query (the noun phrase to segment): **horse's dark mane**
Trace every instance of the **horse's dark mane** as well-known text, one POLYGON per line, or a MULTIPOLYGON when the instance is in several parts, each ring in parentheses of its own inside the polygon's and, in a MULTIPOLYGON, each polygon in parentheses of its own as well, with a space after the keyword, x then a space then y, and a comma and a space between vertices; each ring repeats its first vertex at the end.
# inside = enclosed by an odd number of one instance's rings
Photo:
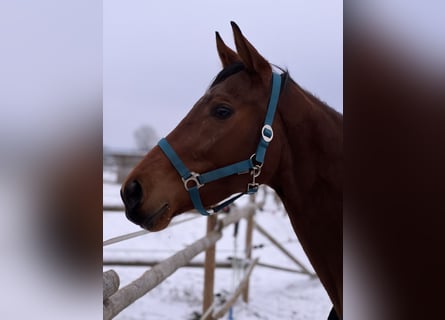
MULTIPOLYGON (((290 75, 288 70, 276 65, 272 65, 281 71, 282 82, 281 89, 282 92, 291 84, 295 85, 307 98, 308 100, 317 105, 322 107, 326 112, 332 116, 336 117, 340 117, 340 114, 324 102, 308 91, 304 89, 293 80, 290 75)), ((211 88, 225 80, 232 75, 233 75, 246 69, 242 62, 236 62, 222 69, 212 82, 209 88, 211 88)))
POLYGON ((274 65, 274 66, 282 71, 282 85, 281 90, 284 91, 291 84, 296 86, 308 100, 314 104, 319 106, 324 110, 331 116, 335 118, 342 118, 341 114, 331 107, 325 102, 320 99, 302 87, 292 79, 288 71, 288 70, 282 68, 274 65))
POLYGON ((237 73, 245 69, 244 63, 240 62, 236 62, 226 67, 221 71, 218 74, 215 78, 210 86, 210 88, 211 88, 219 83, 220 83, 232 75, 237 73))

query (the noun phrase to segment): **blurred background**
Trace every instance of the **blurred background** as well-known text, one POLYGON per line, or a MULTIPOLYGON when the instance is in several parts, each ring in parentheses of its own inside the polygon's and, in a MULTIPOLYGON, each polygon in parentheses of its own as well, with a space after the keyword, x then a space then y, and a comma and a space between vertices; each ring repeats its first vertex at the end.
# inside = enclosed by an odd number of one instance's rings
POLYGON ((144 126, 152 127, 157 138, 166 136, 186 114, 207 89, 213 79, 221 69, 220 61, 216 50, 215 31, 219 32, 227 44, 235 49, 230 21, 235 21, 246 36, 262 55, 272 63, 288 69, 291 75, 298 83, 341 112, 343 108, 342 87, 342 37, 343 10, 341 1, 295 1, 283 0, 271 2, 263 1, 238 1, 232 0, 220 2, 197 1, 183 2, 169 0, 160 2, 137 0, 126 2, 111 0, 104 2, 103 56, 104 146, 110 149, 133 149, 138 147, 134 138, 135 131, 144 126))
POLYGON ((100 304, 102 293, 101 269, 102 143, 102 3, 95 1, 1 1, 0 6, 0 234, 0 271, 3 288, 0 298, 0 312, 3 319, 99 319, 103 316, 100 304))

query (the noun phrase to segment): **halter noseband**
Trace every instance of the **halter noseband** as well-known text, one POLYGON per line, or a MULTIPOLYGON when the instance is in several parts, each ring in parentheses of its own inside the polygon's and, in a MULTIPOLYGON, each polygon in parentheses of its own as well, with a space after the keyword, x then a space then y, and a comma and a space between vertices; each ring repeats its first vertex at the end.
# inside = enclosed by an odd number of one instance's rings
POLYGON ((257 192, 259 184, 254 180, 260 175, 268 145, 273 138, 273 132, 272 125, 280 93, 281 83, 281 76, 276 73, 272 73, 272 88, 264 124, 261 130, 261 137, 255 153, 249 159, 242 161, 201 174, 190 171, 184 164, 171 146, 164 137, 157 143, 161 149, 165 154, 182 178, 185 188, 189 193, 192 202, 195 208, 203 215, 208 215, 217 212, 233 202, 245 194, 253 194, 257 192), (241 193, 212 208, 212 212, 208 212, 204 207, 200 198, 199 189, 207 183, 235 174, 244 174, 249 172, 252 176, 252 182, 248 183, 246 192, 241 193))

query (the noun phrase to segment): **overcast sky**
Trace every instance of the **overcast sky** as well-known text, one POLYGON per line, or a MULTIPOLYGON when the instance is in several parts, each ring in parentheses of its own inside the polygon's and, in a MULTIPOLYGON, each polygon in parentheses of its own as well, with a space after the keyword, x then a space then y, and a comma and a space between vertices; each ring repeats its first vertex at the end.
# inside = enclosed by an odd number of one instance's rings
POLYGON ((160 137, 167 135, 183 117, 204 92, 220 68, 215 42, 215 31, 219 31, 225 42, 234 49, 230 20, 237 22, 246 37, 269 62, 287 68, 295 81, 337 110, 343 111, 343 29, 343 12, 342 1, 252 1, 174 1, 170 0, 158 1, 134 0, 128 1, 108 0, 103 2, 103 96, 104 146, 124 149, 135 148, 133 133, 140 125, 151 125, 160 137))

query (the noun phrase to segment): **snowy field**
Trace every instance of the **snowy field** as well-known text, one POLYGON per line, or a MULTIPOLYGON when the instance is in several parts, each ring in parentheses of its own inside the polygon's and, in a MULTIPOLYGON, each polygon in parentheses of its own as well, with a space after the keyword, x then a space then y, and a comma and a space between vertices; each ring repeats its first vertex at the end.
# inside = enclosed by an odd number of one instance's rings
MULTIPOLYGON (((331 307, 329 299, 318 279, 312 279, 308 276, 256 266, 251 276, 249 303, 245 304, 239 298, 232 311, 232 319, 239 320, 278 319, 326 319, 331 307)), ((196 315, 202 313, 203 277, 203 268, 181 268, 171 276, 139 300, 120 313, 115 319, 135 320, 150 319, 176 320, 180 319, 189 320, 200 319, 196 315)), ((184 214, 175 218, 174 222, 196 216, 196 219, 173 226, 157 233, 149 233, 141 237, 103 247, 104 260, 114 259, 125 260, 163 260, 205 235, 206 225, 206 218, 193 214, 184 214)), ((312 269, 291 227, 290 222, 281 205, 276 202, 272 194, 268 192, 264 209, 256 213, 255 219, 262 226, 306 266, 312 269)), ((229 257, 243 257, 246 221, 240 221, 238 236, 234 237, 234 225, 225 228, 223 237, 217 244, 216 262, 227 262, 229 257)), ((253 245, 262 247, 253 250, 252 257, 260 257, 260 262, 272 264, 294 269, 299 268, 257 231, 253 233, 253 245)), ((106 240, 119 235, 140 230, 140 228, 128 221, 123 212, 104 212, 103 223, 103 239, 106 240)), ((217 268, 215 275, 215 291, 217 301, 222 301, 230 295, 240 277, 240 270, 217 268)), ((119 274, 122 287, 141 275, 148 268, 137 267, 104 266, 103 271, 113 269, 119 274)), ((120 204, 119 185, 105 181, 104 186, 104 205, 120 204)), ((201 263, 204 259, 204 254, 200 254, 192 261, 201 263)), ((245 204, 247 199, 239 199, 236 204, 241 207, 245 204)), ((104 172, 104 181, 111 180, 110 173, 104 172)), ((259 200, 265 195, 260 193, 259 200)), ((230 319, 227 314, 223 319, 230 319)))

